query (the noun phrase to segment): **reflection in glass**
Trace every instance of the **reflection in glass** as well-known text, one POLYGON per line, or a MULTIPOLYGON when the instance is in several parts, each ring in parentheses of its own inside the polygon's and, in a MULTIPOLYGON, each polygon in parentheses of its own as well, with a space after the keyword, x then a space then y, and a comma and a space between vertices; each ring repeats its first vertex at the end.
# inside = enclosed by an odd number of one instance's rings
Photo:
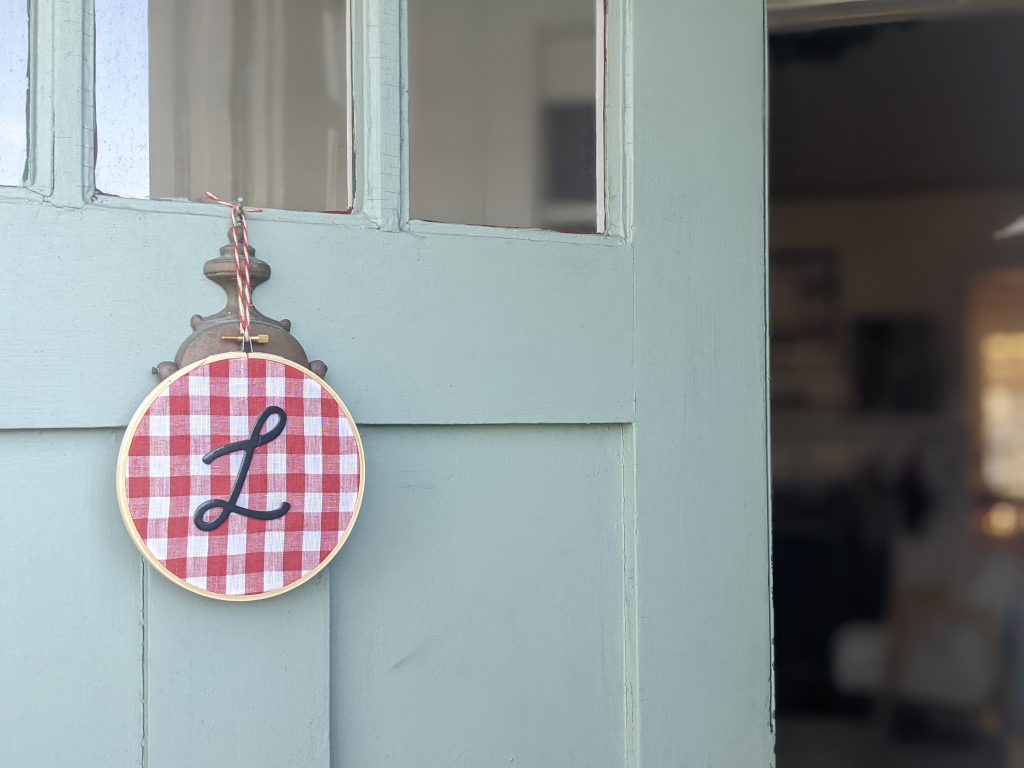
POLYGON ((97 188, 105 193, 133 197, 201 199, 207 190, 226 198, 244 197, 250 205, 297 210, 342 211, 349 209, 351 153, 349 118, 346 0, 159 0, 96 0, 97 63, 97 188))
POLYGON ((594 232, 597 226, 597 169, 597 71, 598 9, 604 5, 593 0, 521 0, 512 3, 495 0, 408 0, 409 75, 410 215, 415 219, 460 223, 594 232))
POLYGON ((24 178, 27 146, 26 113, 27 102, 28 32, 27 3, 23 0, 0 0, 0 185, 21 185, 24 178))

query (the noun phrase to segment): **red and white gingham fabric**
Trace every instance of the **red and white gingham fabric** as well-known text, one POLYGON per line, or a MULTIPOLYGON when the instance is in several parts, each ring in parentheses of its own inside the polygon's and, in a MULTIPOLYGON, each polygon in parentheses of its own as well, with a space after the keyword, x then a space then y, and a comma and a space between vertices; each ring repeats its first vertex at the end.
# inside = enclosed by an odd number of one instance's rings
MULTIPOLYGON (((128 447, 124 489, 131 517, 145 547, 172 575, 200 590, 227 596, 255 595, 285 588, 320 565, 345 538, 357 510, 362 466, 354 425, 329 390, 303 371, 276 361, 255 357, 237 357, 204 363, 172 382, 152 403, 142 417, 128 447), (256 450, 238 504, 253 510, 273 510, 286 501, 292 506, 281 518, 264 521, 233 513, 214 531, 201 531, 192 520, 197 506, 212 498, 228 500, 245 454, 240 450, 205 464, 201 458, 216 447, 250 438, 256 418, 272 404, 283 408, 287 417, 284 433, 256 450)), ((273 416, 262 431, 268 432, 278 421, 273 416)), ((211 520, 219 509, 206 514, 211 520)))

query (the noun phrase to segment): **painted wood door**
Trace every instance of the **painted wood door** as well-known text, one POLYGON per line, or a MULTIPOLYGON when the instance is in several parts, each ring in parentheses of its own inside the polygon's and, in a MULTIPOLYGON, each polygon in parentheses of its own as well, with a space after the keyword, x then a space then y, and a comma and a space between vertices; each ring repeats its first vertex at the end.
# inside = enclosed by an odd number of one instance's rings
POLYGON ((306 348, 332 366, 327 376, 361 423, 369 463, 365 503, 354 536, 324 575, 290 594, 254 604, 223 604, 187 594, 145 567, 122 527, 112 481, 118 442, 133 409, 155 383, 148 370, 178 344, 188 315, 219 303, 197 268, 224 236, 224 213, 213 206, 96 198, 93 181, 91 1, 32 0, 30 176, 26 189, 0 189, 0 242, 4 256, 0 458, 7 501, 0 550, 5 575, 0 600, 0 766, 765 766, 773 762, 765 343, 764 14, 756 0, 610 0, 606 94, 607 234, 582 236, 408 221, 402 0, 366 0, 354 6, 358 210, 346 217, 270 211, 252 224, 253 236, 277 272, 258 298, 269 315, 290 317, 306 348))

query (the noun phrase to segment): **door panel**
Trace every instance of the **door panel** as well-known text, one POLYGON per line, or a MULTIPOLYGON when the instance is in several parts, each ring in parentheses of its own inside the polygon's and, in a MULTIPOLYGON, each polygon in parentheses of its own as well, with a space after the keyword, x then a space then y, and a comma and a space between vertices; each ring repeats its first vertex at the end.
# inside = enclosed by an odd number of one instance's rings
POLYGON ((244 768, 255 766, 299 768, 329 764, 328 718, 330 669, 329 636, 329 588, 322 574, 295 592, 295 599, 263 601, 261 605, 198 600, 146 566, 146 768, 172 768, 205 765, 244 768))
POLYGON ((415 766, 549 765, 616 766, 623 765, 623 430, 622 426, 369 428, 365 435, 368 465, 378 467, 358 533, 359 543, 331 569, 333 754, 336 765, 415 766))
POLYGON ((4 480, 5 521, 0 550, 4 573, 0 598, 0 712, 4 736, 0 740, 0 766, 93 765, 140 765, 143 745, 144 652, 143 643, 142 563, 119 521, 112 479, 121 432, 114 430, 69 431, 68 430, 5 432, 0 435, 0 475, 4 480))

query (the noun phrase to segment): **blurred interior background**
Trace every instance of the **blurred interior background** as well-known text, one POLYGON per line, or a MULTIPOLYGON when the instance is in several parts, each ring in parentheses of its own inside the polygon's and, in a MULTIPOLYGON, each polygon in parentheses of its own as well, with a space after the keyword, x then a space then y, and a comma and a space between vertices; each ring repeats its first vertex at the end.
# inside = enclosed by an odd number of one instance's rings
POLYGON ((990 768, 1024 765, 1024 591, 1024 239, 1011 224, 1024 214, 1024 16, 1014 3, 819 3, 838 12, 799 14, 810 3, 776 2, 770 46, 770 296, 775 610, 778 765, 783 768, 860 766, 990 768))

